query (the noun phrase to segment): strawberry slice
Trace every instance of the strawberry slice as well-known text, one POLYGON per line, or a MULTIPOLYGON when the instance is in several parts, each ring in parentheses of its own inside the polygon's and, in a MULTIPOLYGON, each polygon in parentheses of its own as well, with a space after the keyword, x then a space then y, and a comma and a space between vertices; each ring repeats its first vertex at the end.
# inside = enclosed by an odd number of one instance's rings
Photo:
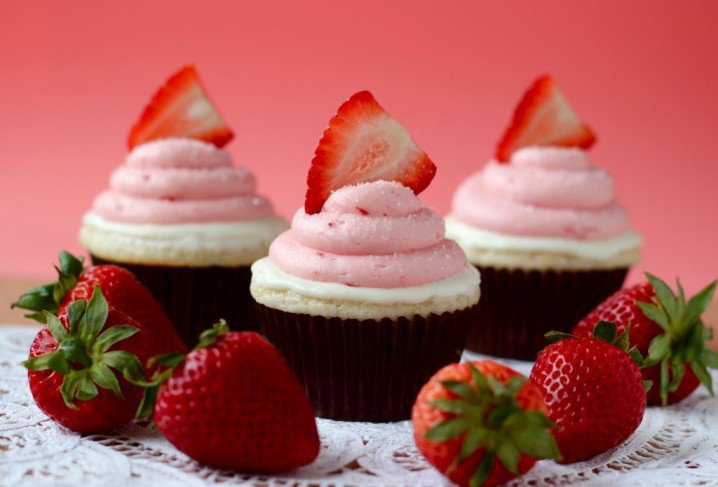
POLYGON ((515 111, 510 125, 505 132, 497 147, 495 156, 498 161, 503 162, 508 161, 512 153, 520 148, 530 146, 555 146, 588 148, 597 140, 592 130, 588 126, 584 125, 572 109, 564 95, 558 88, 554 79, 549 75, 544 75, 536 80, 525 94, 515 111))
POLYGON ((329 195, 335 190, 348 185, 379 180, 395 181, 411 188, 417 195, 427 187, 435 175, 436 167, 426 154, 414 142, 407 131, 381 107, 370 92, 362 91, 354 95, 340 106, 337 113, 330 121, 317 147, 307 179, 308 187, 305 202, 305 211, 309 214, 320 212, 329 195))
POLYGON ((194 66, 185 66, 170 78, 166 82, 156 93, 145 109, 139 121, 134 125, 128 139, 128 145, 130 149, 140 144, 153 140, 168 137, 189 137, 209 142, 221 147, 233 138, 233 134, 222 119, 217 110, 207 96, 194 66))

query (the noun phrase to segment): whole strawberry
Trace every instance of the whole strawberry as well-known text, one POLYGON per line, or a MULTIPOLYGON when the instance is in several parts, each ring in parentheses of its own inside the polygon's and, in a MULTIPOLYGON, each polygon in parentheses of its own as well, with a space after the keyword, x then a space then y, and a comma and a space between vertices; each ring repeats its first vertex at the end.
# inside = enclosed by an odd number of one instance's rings
POLYGON ((68 309, 66 314, 59 318, 45 311, 46 326, 39 331, 31 346, 29 359, 23 363, 27 367, 30 390, 37 405, 52 419, 70 429, 83 434, 108 432, 123 425, 132 419, 143 396, 144 389, 133 384, 145 379, 145 372, 140 362, 157 353, 154 337, 149 336, 141 324, 117 310, 109 308, 100 288, 96 286, 89 301, 77 300, 68 309))
POLYGON ((165 352, 186 351, 186 348, 176 332, 165 312, 149 291, 126 269, 112 265, 92 266, 83 270, 83 261, 63 250, 59 256, 58 281, 32 289, 20 297, 12 306, 33 311, 28 317, 44 323, 43 310, 61 317, 66 314, 69 306, 77 300, 89 300, 95 286, 100 286, 107 301, 111 307, 131 317, 151 331, 154 340, 158 342, 159 349, 165 352))
POLYGON ((578 324, 572 333, 577 336, 590 336, 591 331, 598 321, 604 320, 616 323, 620 334, 630 325, 629 343, 637 348, 646 357, 642 370, 643 378, 655 383, 648 393, 648 405, 670 404, 678 402, 687 397, 702 382, 713 395, 711 376, 707 368, 718 368, 718 355, 706 346, 706 341, 711 338, 713 332, 702 323, 701 316, 711 301, 716 287, 715 281, 706 287, 686 302, 683 289, 677 280, 677 296, 665 282, 650 274, 646 274, 648 281, 620 290, 606 300, 578 324))
POLYGON ((265 473, 282 471, 311 463, 318 454, 320 445, 313 409, 302 388, 276 349, 260 335, 252 332, 229 332, 227 324, 223 321, 202 334, 199 345, 185 357, 177 354, 159 357, 159 361, 171 367, 155 377, 156 389, 151 390, 140 414, 152 411, 152 396, 156 394, 154 409, 154 420, 160 432, 178 449, 201 463, 215 467, 265 473))
POLYGON ((553 332, 546 335, 551 339, 560 339, 540 352, 529 378, 543 391, 548 409, 548 417, 559 426, 554 434, 565 463, 587 460, 624 442, 641 423, 646 407, 646 397, 645 386, 639 368, 640 356, 635 349, 628 349, 628 329, 616 340, 616 327, 613 323, 601 322, 596 325, 594 336, 580 338, 553 332))
POLYGON ((540 389, 513 370, 490 360, 465 363, 451 364, 438 371, 421 390, 413 407, 412 418, 415 442, 426 459, 453 482, 463 486, 498 485, 530 470, 539 458, 559 459, 560 454, 550 429, 555 426, 546 416, 546 407, 540 389))

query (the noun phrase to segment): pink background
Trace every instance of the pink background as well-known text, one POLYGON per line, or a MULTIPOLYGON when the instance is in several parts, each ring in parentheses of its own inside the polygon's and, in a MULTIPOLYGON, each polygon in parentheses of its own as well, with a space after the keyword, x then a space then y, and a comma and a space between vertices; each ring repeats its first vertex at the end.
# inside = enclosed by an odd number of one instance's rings
POLYGON ((262 191, 272 196, 279 211, 288 216, 303 202, 304 180, 313 151, 326 123, 341 102, 359 89, 369 89, 408 130, 438 165, 438 175, 423 200, 444 212, 457 182, 486 162, 520 95, 533 77, 551 71, 580 114, 600 136, 591 158, 614 173, 620 197, 631 211, 636 228, 646 237, 645 258, 639 267, 669 278, 680 275, 692 291, 716 276, 718 269, 716 214, 718 207, 718 162, 716 158, 718 103, 718 1, 549 2, 369 1, 298 2, 80 1, 23 2, 0 0, 0 224, 3 231, 0 274, 46 276, 59 249, 79 250, 75 237, 82 214, 124 156, 126 135, 152 93, 165 77, 187 62, 195 62, 215 101, 238 135, 229 147, 238 162, 257 173, 262 191))

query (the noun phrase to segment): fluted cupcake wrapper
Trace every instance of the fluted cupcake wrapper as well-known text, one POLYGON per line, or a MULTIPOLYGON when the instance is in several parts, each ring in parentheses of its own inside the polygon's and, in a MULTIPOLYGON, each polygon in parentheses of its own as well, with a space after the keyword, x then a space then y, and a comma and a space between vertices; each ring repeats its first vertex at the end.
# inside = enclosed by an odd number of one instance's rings
POLYGON ((178 267, 131 264, 110 261, 91 255, 94 265, 111 264, 123 267, 131 272, 145 285, 164 308, 180 336, 189 348, 197 344, 199 334, 221 318, 225 319, 232 330, 258 330, 254 302, 249 291, 251 276, 250 266, 232 267, 209 266, 205 267, 178 267))
POLYGON ((467 349, 482 354, 526 360, 535 360, 538 352, 549 344, 544 336, 550 330, 568 332, 594 308, 623 285, 629 268, 605 270, 571 271, 547 271, 508 269, 477 266, 481 274, 481 298, 477 320, 470 333, 467 349))
POLYGON ((366 320, 331 318, 290 313, 256 304, 261 332, 276 346, 304 387, 319 416, 336 420, 378 422, 405 420, 409 418, 412 406, 421 387, 441 367, 459 360, 465 345, 470 325, 476 318, 477 306, 439 315, 404 317, 398 319, 366 320))

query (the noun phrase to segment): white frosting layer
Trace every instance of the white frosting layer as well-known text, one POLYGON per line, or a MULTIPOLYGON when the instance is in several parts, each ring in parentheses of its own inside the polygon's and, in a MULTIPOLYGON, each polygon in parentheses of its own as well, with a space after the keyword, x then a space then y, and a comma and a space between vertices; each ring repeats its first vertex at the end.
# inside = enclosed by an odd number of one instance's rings
POLYGON ((489 232, 463 223, 450 216, 446 216, 446 235, 460 242, 492 249, 504 249, 546 252, 555 252, 561 254, 569 254, 595 260, 608 260, 624 251, 639 248, 643 240, 640 235, 632 230, 617 236, 603 240, 573 240, 565 238, 541 237, 527 237, 489 232))
POLYGON ((606 270, 627 268, 639 261, 641 256, 640 248, 641 238, 635 232, 630 231, 615 237, 599 240, 586 241, 549 237, 533 237, 501 234, 478 229, 450 217, 446 219, 447 237, 452 238, 463 248, 469 262, 480 267, 490 267, 511 269, 569 271, 606 270))
POLYGON ((266 288, 281 291, 292 291, 303 296, 321 299, 369 302, 382 304, 401 303, 419 303, 434 299, 452 298, 457 295, 478 295, 480 280, 479 272, 472 266, 467 264, 462 270, 450 277, 439 281, 422 285, 399 288, 380 288, 348 286, 340 283, 313 281, 291 275, 281 270, 273 264, 269 258, 264 258, 259 260, 252 265, 252 282, 266 288))
POLYGON ((248 265, 267 254, 271 241, 289 226, 283 218, 275 217, 253 221, 192 223, 178 224, 144 224, 126 223, 110 221, 93 212, 87 212, 84 217, 79 237, 81 243, 90 253, 112 261, 141 264, 197 267, 214 265, 225 266, 237 266, 248 265))
POLYGON ((446 236, 455 239, 460 245, 473 246, 489 249, 534 252, 547 252, 561 254, 567 254, 582 258, 598 261, 609 260, 624 252, 639 249, 642 243, 641 235, 632 230, 612 238, 601 240, 584 241, 560 238, 519 236, 501 234, 479 229, 461 222, 451 216, 446 216, 446 236))
POLYGON ((477 304, 480 296, 480 277, 478 271, 472 266, 467 264, 462 270, 450 277, 440 281, 418 286, 399 288, 385 288, 355 287, 337 283, 313 281, 287 274, 274 265, 268 257, 255 262, 252 268, 252 279, 250 290, 253 297, 257 302, 267 307, 291 313, 347 319, 371 320, 394 319, 419 315, 426 317, 432 314, 440 314, 468 308, 477 304))

